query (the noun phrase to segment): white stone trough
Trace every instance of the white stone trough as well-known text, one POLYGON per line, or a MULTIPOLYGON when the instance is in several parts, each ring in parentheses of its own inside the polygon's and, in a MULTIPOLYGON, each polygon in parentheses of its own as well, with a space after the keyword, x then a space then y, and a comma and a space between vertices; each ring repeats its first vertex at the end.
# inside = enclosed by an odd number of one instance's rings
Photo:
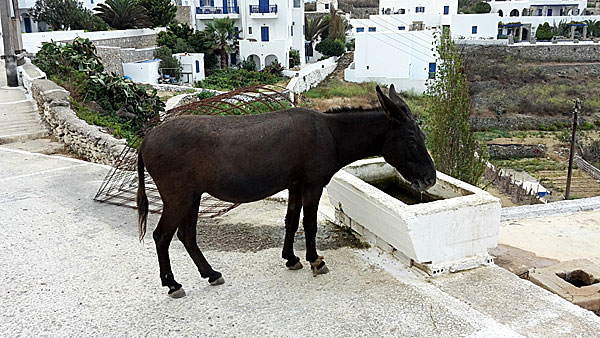
POLYGON ((498 241, 501 205, 499 199, 476 187, 437 171, 437 182, 428 192, 442 199, 409 205, 389 195, 368 182, 394 181, 401 185, 411 186, 398 173, 395 169, 380 158, 357 161, 346 167, 335 175, 327 187, 329 198, 336 210, 335 217, 338 224, 350 227, 371 244, 391 253, 408 264, 418 267, 433 276, 469 269, 493 263, 492 257, 488 254, 487 249, 495 247, 498 241))

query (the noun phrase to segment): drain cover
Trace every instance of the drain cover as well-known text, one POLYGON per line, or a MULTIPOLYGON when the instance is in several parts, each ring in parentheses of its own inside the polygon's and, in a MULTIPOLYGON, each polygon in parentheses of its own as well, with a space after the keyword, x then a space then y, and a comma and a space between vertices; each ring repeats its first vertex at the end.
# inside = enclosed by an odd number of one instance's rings
POLYGON ((529 278, 532 282, 541 287, 560 296, 569 301, 586 309, 597 312, 600 311, 600 266, 596 265, 590 261, 585 259, 579 259, 559 263, 548 267, 529 270, 529 278))

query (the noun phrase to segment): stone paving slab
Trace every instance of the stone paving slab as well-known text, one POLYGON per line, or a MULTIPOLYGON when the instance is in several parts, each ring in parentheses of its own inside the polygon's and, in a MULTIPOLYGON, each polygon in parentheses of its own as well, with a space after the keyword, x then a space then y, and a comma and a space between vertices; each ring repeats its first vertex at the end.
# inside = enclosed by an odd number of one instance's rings
MULTIPOLYGON (((0 293, 0 331, 9 336, 149 336, 153 337, 192 336, 354 337, 358 336, 383 337, 549 337, 561 335, 591 337, 600 331, 600 318, 498 267, 479 269, 432 280, 419 277, 393 259, 374 250, 342 248, 322 251, 331 269, 329 274, 314 278, 308 270, 287 271, 280 257, 280 248, 251 251, 205 250, 205 254, 214 267, 224 274, 226 284, 214 288, 201 279, 180 242, 173 241, 171 255, 175 275, 187 291, 187 297, 177 300, 169 299, 160 284, 154 244, 149 237, 141 244, 137 242, 136 212, 131 209, 93 202, 92 198, 109 167, 56 156, 33 154, 0 146, 0 170, 3 174, 0 195, 0 218, 4 236, 0 244, 0 255, 5 259, 0 268, 0 282, 4 287, 0 293)), ((256 218, 260 209, 249 204, 241 207, 225 221, 233 225, 247 221, 249 214, 256 218)), ((267 219, 274 219, 273 231, 283 231, 280 219, 269 212, 285 213, 285 204, 272 201, 267 219)), ((150 214, 149 232, 154 228, 159 215, 150 214)))

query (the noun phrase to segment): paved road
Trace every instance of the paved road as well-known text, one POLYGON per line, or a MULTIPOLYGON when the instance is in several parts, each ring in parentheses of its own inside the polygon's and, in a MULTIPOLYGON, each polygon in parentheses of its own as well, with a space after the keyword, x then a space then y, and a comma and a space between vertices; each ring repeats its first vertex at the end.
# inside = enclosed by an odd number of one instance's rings
MULTIPOLYGON (((360 250, 343 247, 322 251, 332 271, 314 279, 308 270, 288 271, 284 267, 279 248, 267 248, 220 251, 216 246, 204 252, 213 265, 223 273, 227 284, 213 288, 200 278, 182 245, 176 241, 172 244, 171 254, 175 275, 187 291, 186 298, 175 300, 168 298, 159 281, 156 257, 152 241, 148 238, 142 245, 137 242, 136 212, 131 209, 93 202, 92 198, 107 171, 107 167, 66 158, 28 153, 0 146, 0 222, 3 238, 0 242, 0 286, 0 331, 5 336, 97 336, 112 337, 135 336, 166 337, 194 336, 237 337, 269 336, 280 337, 345 337, 412 336, 459 337, 570 336, 591 337, 600 332, 600 319, 591 313, 573 305, 497 267, 482 268, 433 280, 423 279, 375 250, 360 250)), ((219 220, 215 227, 247 225, 281 231, 285 205, 275 202, 260 202, 244 206, 219 220)), ((157 215, 150 215, 149 230, 157 223, 157 215)))

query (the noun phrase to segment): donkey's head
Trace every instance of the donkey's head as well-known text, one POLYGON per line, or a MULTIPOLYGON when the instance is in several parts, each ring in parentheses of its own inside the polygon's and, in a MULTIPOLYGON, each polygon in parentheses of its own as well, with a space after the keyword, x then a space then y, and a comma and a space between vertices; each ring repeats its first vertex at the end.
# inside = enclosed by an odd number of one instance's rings
POLYGON ((400 97, 396 92, 393 85, 390 86, 389 97, 384 94, 379 86, 376 87, 378 98, 389 119, 390 127, 383 144, 382 154, 385 160, 399 171, 403 178, 410 182, 414 188, 420 191, 426 190, 435 184, 436 178, 436 171, 432 160, 427 151, 425 144, 425 136, 414 120, 410 108, 400 97))

